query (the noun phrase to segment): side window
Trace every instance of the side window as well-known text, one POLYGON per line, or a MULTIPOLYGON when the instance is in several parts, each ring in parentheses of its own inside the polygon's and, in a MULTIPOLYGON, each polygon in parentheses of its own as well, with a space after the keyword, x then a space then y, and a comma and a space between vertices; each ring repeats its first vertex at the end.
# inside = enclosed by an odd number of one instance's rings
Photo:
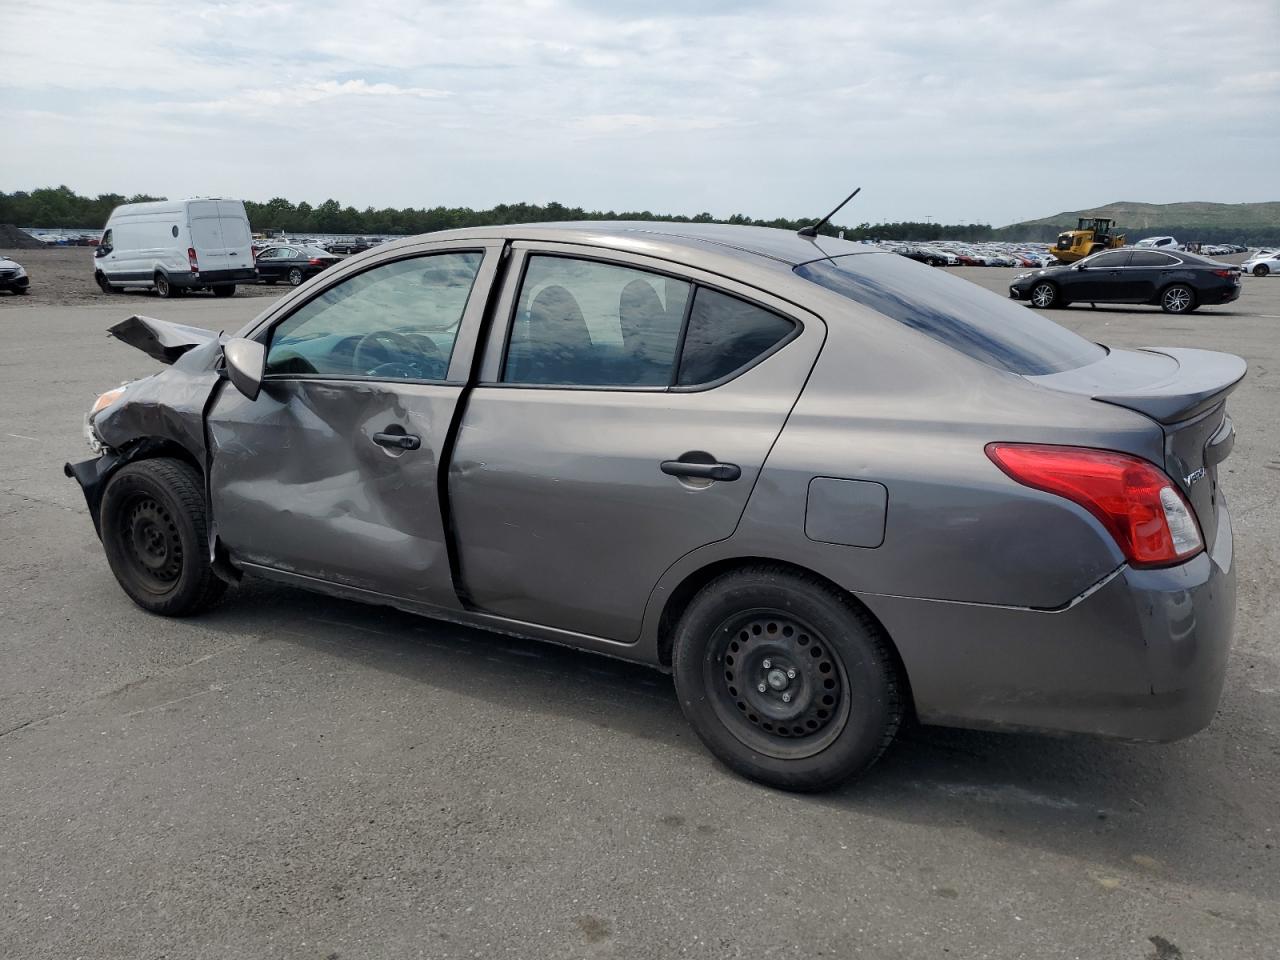
POLYGON ((311 375, 398 379, 442 380, 446 377, 456 335, 483 256, 480 252, 450 252, 390 262, 351 277, 320 293, 273 329, 266 364, 266 375, 311 375))
POLYGON ((672 381, 676 352, 690 290, 690 283, 623 266, 569 258, 530 255, 520 289, 501 380, 508 383, 578 386, 669 386, 672 381))
POLYGON ((1174 265, 1178 262, 1174 258, 1162 253, 1149 251, 1134 251, 1131 258, 1129 265, 1136 267, 1161 267, 1174 265))
POLYGON ((796 327, 792 321, 736 298, 707 288, 699 288, 696 293, 680 360, 678 383, 683 386, 709 383, 730 375, 748 365, 789 336, 796 327))
POLYGON ((1125 266, 1130 255, 1129 251, 1113 251, 1097 255, 1088 261, 1087 266, 1094 268, 1115 268, 1125 266))
POLYGON ((113 232, 111 229, 107 229, 104 233, 99 244, 99 248, 109 252, 112 247, 113 241, 113 232))

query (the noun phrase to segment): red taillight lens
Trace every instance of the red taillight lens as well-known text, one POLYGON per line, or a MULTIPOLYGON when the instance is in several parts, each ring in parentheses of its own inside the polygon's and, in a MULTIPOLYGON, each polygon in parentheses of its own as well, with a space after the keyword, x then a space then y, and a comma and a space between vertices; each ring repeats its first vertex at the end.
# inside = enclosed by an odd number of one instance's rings
POLYGON ((309 265, 316 266, 322 266, 324 261, 318 258, 313 258, 308 261, 309 265))
POLYGON ((1223 278, 1231 278, 1233 271, 1229 270, 1213 270, 1213 275, 1223 278))
POLYGON ((985 449, 990 459, 1016 482, 1069 499, 1088 510, 1107 529, 1132 565, 1142 567, 1167 566, 1187 559, 1203 549, 1201 533, 1188 504, 1169 476, 1147 460, 1117 452, 1069 446, 1005 443, 990 443, 985 449))
POLYGON ((198 264, 196 251, 192 248, 188 248, 187 253, 189 264, 190 272, 198 272, 198 264))

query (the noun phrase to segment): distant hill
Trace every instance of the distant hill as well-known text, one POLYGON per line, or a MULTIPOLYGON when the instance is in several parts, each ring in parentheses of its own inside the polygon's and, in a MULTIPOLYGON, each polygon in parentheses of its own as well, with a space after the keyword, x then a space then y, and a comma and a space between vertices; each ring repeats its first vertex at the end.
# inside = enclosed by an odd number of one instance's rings
POLYGON ((1206 234, 1198 239, 1226 241, 1230 236, 1248 237, 1258 234, 1280 234, 1280 201, 1230 204, 1205 202, 1185 202, 1162 204, 1131 202, 1118 202, 1084 210, 1064 212, 1052 216, 1021 222, 1002 229, 1012 231, 1041 231, 1047 228, 1074 228, 1079 217, 1109 217, 1117 221, 1121 229, 1131 233, 1152 234, 1167 233, 1186 239, 1197 239, 1189 234, 1206 234))

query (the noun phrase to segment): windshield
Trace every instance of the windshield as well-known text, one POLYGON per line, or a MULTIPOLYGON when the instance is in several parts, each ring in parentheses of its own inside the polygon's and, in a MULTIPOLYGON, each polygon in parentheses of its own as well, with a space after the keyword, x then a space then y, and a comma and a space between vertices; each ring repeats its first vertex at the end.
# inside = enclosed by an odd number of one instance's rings
POLYGON ((997 368, 1027 376, 1054 373, 1095 362, 1105 356, 1105 349, 1075 334, 1043 316, 959 277, 891 254, 862 254, 812 262, 795 267, 795 274, 875 310, 966 355, 997 368))

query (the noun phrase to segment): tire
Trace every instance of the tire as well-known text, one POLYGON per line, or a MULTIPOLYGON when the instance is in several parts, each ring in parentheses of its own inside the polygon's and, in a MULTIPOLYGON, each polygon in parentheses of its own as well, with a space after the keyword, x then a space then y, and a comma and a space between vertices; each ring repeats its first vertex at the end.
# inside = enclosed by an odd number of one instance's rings
POLYGON ((163 298, 172 298, 176 296, 176 289, 170 282, 167 276, 163 273, 157 272, 154 277, 154 284, 157 295, 163 298))
POLYGON ((1040 309, 1047 309, 1057 306, 1059 297, 1058 290, 1055 284, 1049 281, 1041 281, 1033 286, 1028 294, 1028 301, 1031 306, 1040 309))
POLYGON ((295 267, 288 270, 287 279, 289 284, 295 287, 301 285, 304 279, 303 273, 299 268, 295 267))
POLYGON ((104 492, 101 507, 101 537, 111 570, 127 595, 142 609, 168 616, 186 616, 209 606, 221 596, 226 583, 215 575, 210 565, 204 491, 201 475, 187 463, 168 457, 128 463, 111 477, 104 492))
POLYGON ((743 776, 780 789, 803 792, 826 790, 866 771, 887 748, 902 721, 904 690, 887 637, 865 611, 819 579, 771 565, 737 570, 714 579, 694 597, 676 627, 673 645, 673 676, 682 709, 700 739, 721 762, 743 776))
POLYGON ((233 297, 236 292, 236 285, 219 286, 211 289, 215 297, 226 298, 233 297))
POLYGON ((112 286, 103 273, 99 272, 95 275, 95 281, 103 293, 110 294, 121 292, 116 288, 112 286))
POLYGON ((1194 291, 1184 284, 1172 284, 1161 293, 1160 304, 1164 312, 1172 314, 1184 314, 1194 311, 1197 305, 1194 291))
POLYGON ((1265 277, 1270 273, 1269 267, 1265 264, 1258 264, 1253 271, 1253 275, 1257 277, 1265 277))

